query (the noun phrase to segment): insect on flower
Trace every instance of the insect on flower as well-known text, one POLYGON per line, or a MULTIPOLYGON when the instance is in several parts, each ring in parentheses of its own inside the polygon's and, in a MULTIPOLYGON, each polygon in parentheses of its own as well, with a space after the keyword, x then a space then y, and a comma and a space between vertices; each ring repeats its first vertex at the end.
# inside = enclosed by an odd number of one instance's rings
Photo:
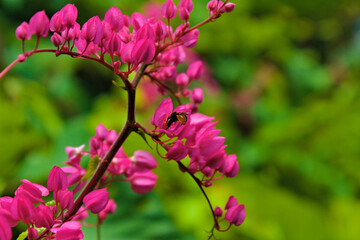
POLYGON ((187 121, 187 117, 188 113, 184 112, 172 112, 170 116, 168 117, 166 122, 167 126, 166 130, 167 129, 172 125, 172 124, 177 122, 178 121, 183 125, 185 125, 187 121))

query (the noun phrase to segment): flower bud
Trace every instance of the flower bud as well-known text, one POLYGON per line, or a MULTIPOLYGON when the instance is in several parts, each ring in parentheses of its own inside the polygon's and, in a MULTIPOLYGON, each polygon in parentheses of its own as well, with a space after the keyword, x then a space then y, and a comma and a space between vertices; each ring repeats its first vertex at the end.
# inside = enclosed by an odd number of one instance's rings
POLYGON ((217 206, 214 210, 214 213, 216 217, 221 217, 223 213, 222 209, 221 208, 217 206))
POLYGON ((179 9, 183 8, 188 9, 186 10, 190 13, 193 9, 193 4, 192 0, 180 0, 179 4, 178 5, 179 9))
POLYGON ((97 16, 93 16, 95 17, 90 18, 83 26, 80 33, 80 37, 84 39, 88 42, 94 42, 95 44, 99 43, 102 37, 103 33, 103 28, 102 23, 99 17, 97 16))
POLYGON ((63 16, 62 18, 63 20, 63 24, 68 28, 69 28, 73 27, 76 21, 78 13, 77 9, 74 4, 67 4, 60 10, 63 16))
POLYGON ((34 218, 35 208, 33 203, 27 198, 20 196, 15 196, 12 203, 11 208, 12 215, 16 220, 20 220, 27 224, 31 222, 33 222, 34 218))
POLYGON ((67 35, 67 41, 75 41, 79 38, 80 32, 80 26, 79 24, 75 22, 74 26, 69 29, 67 35))
POLYGON ((161 11, 162 18, 163 17, 168 19, 172 19, 176 17, 177 10, 176 6, 173 2, 172 0, 167 0, 163 5, 161 11))
POLYGON ((145 18, 142 14, 135 12, 134 12, 131 17, 131 23, 133 26, 135 31, 139 30, 143 25, 147 23, 147 21, 146 16, 145 18))
POLYGON ((51 232, 57 233, 56 234, 56 240, 61 239, 66 239, 79 240, 84 238, 84 235, 81 230, 81 225, 79 222, 75 221, 68 221, 70 222, 65 222, 65 223, 60 226, 62 227, 56 228, 51 228, 51 232))
POLYGON ((110 200, 109 200, 106 206, 103 210, 99 212, 99 218, 100 222, 103 222, 106 218, 108 214, 111 214, 115 212, 117 206, 114 200, 112 199, 110 200))
POLYGON ((185 47, 189 48, 193 48, 197 43, 199 35, 199 31, 198 29, 194 29, 180 38, 183 43, 185 47))
POLYGON ((28 238, 29 240, 33 240, 37 238, 38 234, 38 232, 35 228, 29 227, 28 230, 28 238))
POLYGON ((176 84, 183 87, 188 85, 189 81, 189 77, 184 73, 181 73, 177 75, 176 80, 176 84))
POLYGON ((204 71, 204 69, 202 61, 196 61, 192 63, 191 63, 188 68, 186 72, 186 73, 189 77, 191 80, 200 79, 204 71))
POLYGON ((105 48, 107 52, 111 55, 118 55, 120 54, 121 44, 122 43, 121 40, 120 35, 115 32, 114 32, 110 38, 106 39, 105 44, 105 48))
POLYGON ((1 221, 0 230, 0 239, 8 240, 12 239, 12 234, 11 227, 7 220, 7 217, 1 214, 1 208, 0 211, 0 223, 1 221))
POLYGON ((68 190, 69 189, 65 189, 63 190, 59 190, 55 192, 54 193, 54 199, 56 203, 59 203, 62 210, 66 209, 70 209, 73 205, 74 201, 73 192, 68 190))
POLYGON ((22 24, 17 27, 15 34, 17 38, 17 39, 22 40, 29 40, 31 37, 30 30, 29 32, 29 27, 28 23, 24 21, 22 24))
POLYGON ((149 39, 143 39, 137 42, 136 42, 132 50, 131 55, 131 56, 133 60, 136 64, 143 62, 143 63, 148 64, 151 62, 155 55, 155 45, 153 40, 149 39))
POLYGON ((168 160, 172 160, 179 161, 183 159, 187 156, 188 152, 187 148, 186 148, 181 140, 176 140, 173 145, 168 151, 166 154, 166 157, 168 160))
POLYGON ((44 10, 38 12, 32 16, 29 22, 29 26, 30 32, 31 34, 35 34, 38 36, 45 37, 48 35, 49 27, 49 20, 44 10))
POLYGON ((192 101, 196 104, 201 104, 203 100, 203 90, 200 88, 196 88, 194 89, 193 89, 190 99, 192 101))
POLYGON ((132 53, 134 46, 134 42, 130 41, 121 48, 121 61, 124 62, 129 63, 127 64, 132 64, 134 62, 132 57, 132 53))
POLYGON ((93 213, 98 213, 105 208, 109 200, 109 193, 108 193, 106 188, 101 189, 95 190, 89 193, 84 197, 83 201, 87 209, 88 209, 93 213))
POLYGON ((143 39, 150 39, 154 41, 155 41, 155 34, 153 30, 150 26, 149 24, 144 24, 136 33, 135 42, 139 41, 143 39))
POLYGON ((225 4, 224 9, 225 7, 225 12, 228 12, 229 13, 233 11, 235 7, 235 4, 230 2, 229 2, 225 4))
POLYGON ((58 11, 52 16, 49 23, 49 27, 52 32, 61 32, 65 29, 65 25, 63 23, 63 15, 61 11, 58 11))
POLYGON ((227 210, 232 207, 238 205, 238 201, 237 200, 234 196, 230 196, 228 200, 224 209, 227 210))
POLYGON ((186 8, 182 7, 184 8, 180 8, 179 11, 179 16, 181 20, 186 21, 188 20, 190 16, 189 12, 186 8))
POLYGON ((149 171, 148 172, 142 173, 135 173, 131 175, 128 179, 129 183, 130 182, 132 190, 137 193, 142 194, 148 193, 150 191, 154 188, 156 181, 157 177, 153 172, 149 171))
POLYGON ((51 208, 45 205, 41 204, 39 204, 36 209, 35 226, 38 228, 45 227, 43 228, 50 229, 54 222, 54 214, 51 208))
POLYGON ((243 204, 239 205, 237 205, 230 208, 227 211, 224 218, 225 220, 232 224, 234 224, 237 226, 241 225, 244 221, 246 216, 246 212, 243 204))
POLYGON ((134 156, 131 159, 135 166, 134 169, 137 172, 145 172, 152 169, 156 168, 158 163, 157 162, 153 156, 148 152, 141 150, 139 150, 134 152, 134 156))
POLYGON ((67 178, 66 175, 60 167, 54 166, 50 171, 47 183, 47 187, 49 191, 56 191, 66 189, 68 186, 67 178))
POLYGON ((57 47, 61 46, 63 42, 63 38, 57 33, 56 32, 51 36, 51 40, 55 47, 57 47))
POLYGON ((124 24, 124 20, 122 12, 115 6, 114 6, 108 10, 105 15, 104 20, 105 21, 109 23, 112 28, 113 31, 119 31, 123 28, 124 24))

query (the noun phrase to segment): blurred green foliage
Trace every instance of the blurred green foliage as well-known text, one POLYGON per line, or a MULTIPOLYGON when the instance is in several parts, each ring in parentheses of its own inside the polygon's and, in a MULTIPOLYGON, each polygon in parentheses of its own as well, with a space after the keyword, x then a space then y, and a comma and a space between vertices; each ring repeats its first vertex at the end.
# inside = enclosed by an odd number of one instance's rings
MULTIPOLYGON (((223 207, 229 194, 233 194, 246 206, 247 218, 242 226, 216 236, 222 239, 275 240, 289 239, 344 240, 360 239, 360 230, 357 221, 360 217, 360 39, 360 2, 356 0, 306 0, 302 1, 280 0, 261 0, 255 1, 237 0, 235 11, 200 29, 200 38, 196 50, 207 63, 216 82, 204 81, 194 85, 206 87, 206 98, 199 111, 216 117, 226 141, 228 153, 237 153, 241 171, 236 178, 221 180, 207 190, 214 204, 223 207)), ((44 184, 47 175, 53 164, 60 165, 66 158, 64 146, 78 146, 88 141, 100 121, 108 128, 120 129, 125 120, 126 94, 111 84, 115 77, 106 69, 93 63, 62 56, 57 58, 49 54, 39 54, 13 68, 0 83, 0 195, 12 195, 23 177, 44 184)), ((157 188, 151 194, 139 196, 131 192, 128 184, 118 183, 111 186, 111 193, 118 203, 118 211, 107 220, 102 228, 103 239, 205 239, 212 224, 211 215, 204 199, 194 182, 178 170, 176 164, 159 159, 157 188)), ((14 36, 16 26, 43 8, 50 16, 69 1, 50 1, 0 0, 0 70, 9 64, 21 52, 20 43, 14 36)), ((74 2, 79 10, 79 23, 94 15, 102 16, 114 4, 126 14, 141 10, 146 1, 81 0, 74 2)), ((156 106, 147 106, 143 96, 138 94, 137 121, 150 127, 150 118, 156 106)), ((151 151, 139 136, 133 134, 125 145, 125 152, 130 155, 138 148, 151 151)), ((197 0, 191 19, 194 24, 207 17, 205 0, 197 0)), ((95 228, 85 228, 86 239, 93 239, 95 228)), ((50 47, 50 40, 42 40, 41 47, 50 47)), ((34 43, 32 39, 27 47, 34 43)))

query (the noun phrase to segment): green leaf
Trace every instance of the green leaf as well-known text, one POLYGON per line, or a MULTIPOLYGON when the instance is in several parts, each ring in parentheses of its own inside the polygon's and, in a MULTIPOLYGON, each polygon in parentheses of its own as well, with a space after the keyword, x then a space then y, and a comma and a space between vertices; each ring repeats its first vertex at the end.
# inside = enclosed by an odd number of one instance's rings
POLYGON ((56 204, 55 200, 53 200, 46 202, 45 205, 48 206, 52 206, 56 205, 56 204))
POLYGON ((150 148, 151 150, 152 148, 148 142, 146 138, 145 132, 141 129, 139 127, 135 132, 140 136, 141 136, 146 143, 150 148))
POLYGON ((24 231, 26 232, 22 232, 18 237, 17 240, 25 240, 28 235, 28 231, 24 231))
POLYGON ((82 178, 81 181, 83 181, 89 179, 94 173, 100 160, 98 155, 95 155, 89 162, 86 173, 82 178))

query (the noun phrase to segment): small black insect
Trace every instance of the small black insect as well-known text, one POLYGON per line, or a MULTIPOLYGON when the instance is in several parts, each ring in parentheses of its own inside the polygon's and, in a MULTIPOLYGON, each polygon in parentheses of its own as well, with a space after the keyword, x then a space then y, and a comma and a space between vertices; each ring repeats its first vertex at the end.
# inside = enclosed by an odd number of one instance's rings
POLYGON ((172 125, 172 124, 177 122, 178 121, 183 125, 185 125, 187 121, 187 117, 188 113, 182 112, 172 112, 170 116, 168 117, 166 122, 167 126, 166 130, 167 129, 172 125))

